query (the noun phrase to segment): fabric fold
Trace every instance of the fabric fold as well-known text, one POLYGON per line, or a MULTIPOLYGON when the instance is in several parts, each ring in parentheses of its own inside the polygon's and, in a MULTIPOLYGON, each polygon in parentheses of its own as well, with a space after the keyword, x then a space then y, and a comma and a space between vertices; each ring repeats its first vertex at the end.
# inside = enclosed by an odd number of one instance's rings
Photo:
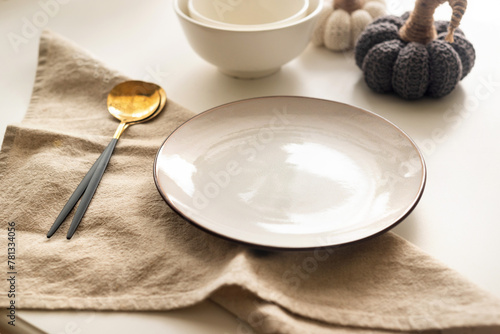
MULTIPOLYGON (((0 156, 0 220, 5 228, 8 222, 16 223, 19 290, 17 301, 19 308, 117 310, 168 310, 190 306, 209 298, 237 316, 257 331, 264 333, 358 333, 437 332, 500 331, 500 301, 482 290, 405 240, 390 232, 355 244, 309 251, 282 252, 256 250, 206 233, 186 222, 167 206, 156 189, 152 174, 156 152, 168 135, 195 114, 169 99, 165 110, 151 122, 131 126, 120 139, 99 187, 75 236, 69 241, 64 237, 72 215, 51 239, 46 238, 47 231, 74 189, 108 143, 119 123, 106 111, 106 96, 113 86, 127 78, 103 64, 73 43, 50 31, 44 31, 41 38, 38 67, 31 101, 24 121, 7 128, 0 156)), ((0 295, 0 306, 7 306, 9 300, 6 295, 0 295)), ((0 242, 0 247, 8 247, 5 236, 0 242)), ((0 288, 6 291, 5 279, 0 288)))

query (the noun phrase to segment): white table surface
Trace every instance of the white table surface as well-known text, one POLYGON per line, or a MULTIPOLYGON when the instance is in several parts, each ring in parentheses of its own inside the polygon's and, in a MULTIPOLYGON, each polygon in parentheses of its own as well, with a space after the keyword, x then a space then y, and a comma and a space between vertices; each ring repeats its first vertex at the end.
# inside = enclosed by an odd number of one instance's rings
MULTIPOLYGON (((365 85, 360 71, 353 63, 352 54, 338 54, 311 46, 299 57, 283 67, 281 71, 267 78, 256 80, 238 80, 224 76, 194 53, 188 44, 173 11, 171 0, 134 1, 130 0, 59 0, 63 3, 48 19, 45 26, 71 39, 106 63, 131 77, 161 84, 171 99, 196 112, 238 99, 269 95, 298 95, 336 100, 371 110, 396 123, 418 143, 424 154, 428 168, 428 183, 421 202, 411 215, 395 229, 397 233, 500 299, 500 70, 498 63, 500 53, 498 12, 500 7, 496 0, 471 1, 461 26, 477 50, 477 63, 471 73, 452 94, 439 100, 405 101, 393 96, 374 94, 365 85)), ((193 308, 168 312, 125 313, 120 312, 20 311, 19 315, 49 333, 194 333, 242 333, 241 323, 228 313, 209 301, 193 308)), ((37 61, 39 31, 16 48, 8 40, 9 33, 22 34, 22 26, 43 10, 41 4, 52 0, 0 0, 0 139, 4 134, 6 125, 21 121, 29 103, 37 61)), ((413 8, 413 0, 388 0, 390 13, 400 14, 413 8)), ((437 12, 437 18, 448 19, 451 12, 445 4, 437 12)))

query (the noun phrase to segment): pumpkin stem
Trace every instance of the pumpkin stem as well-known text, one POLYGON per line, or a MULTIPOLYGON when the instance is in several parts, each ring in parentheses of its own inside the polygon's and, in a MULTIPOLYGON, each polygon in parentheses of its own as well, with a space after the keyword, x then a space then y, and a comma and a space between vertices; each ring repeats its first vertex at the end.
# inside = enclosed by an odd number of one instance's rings
POLYGON ((434 26, 434 21, 433 16, 436 8, 443 3, 448 1, 453 10, 452 18, 448 28, 448 33, 445 40, 451 43, 453 42, 453 34, 455 30, 459 25, 467 5, 467 0, 417 0, 414 9, 410 15, 410 17, 399 31, 401 39, 408 42, 416 42, 426 44, 434 40, 437 36, 436 30, 434 26))
POLYGON ((453 12, 452 14, 452 18, 448 27, 448 33, 445 39, 447 42, 452 43, 454 42, 453 34, 456 29, 460 24, 462 18, 466 10, 467 6, 467 0, 449 0, 449 3, 452 8, 453 12))
POLYGON ((365 3, 366 0, 334 0, 333 5, 334 9, 342 9, 349 13, 351 13, 357 10, 362 8, 365 3))
POLYGON ((416 42, 426 44, 433 40, 437 37, 437 33, 434 24, 433 16, 436 8, 447 0, 417 0, 414 9, 411 13, 409 18, 401 28, 399 32, 402 40, 409 42, 416 42))

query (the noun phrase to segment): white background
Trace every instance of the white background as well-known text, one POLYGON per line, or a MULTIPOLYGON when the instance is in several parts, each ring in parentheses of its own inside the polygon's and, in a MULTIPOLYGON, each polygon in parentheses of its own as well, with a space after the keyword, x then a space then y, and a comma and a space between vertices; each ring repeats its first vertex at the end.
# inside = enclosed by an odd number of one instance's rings
MULTIPOLYGON (((258 80, 238 80, 224 76, 194 53, 187 43, 173 10, 171 0, 73 0, 59 6, 58 10, 24 43, 16 47, 8 40, 12 33, 22 35, 23 26, 43 10, 40 4, 51 0, 0 0, 0 139, 7 124, 20 122, 29 103, 37 62, 39 32, 47 27, 72 40, 112 67, 133 78, 155 82, 162 85, 171 99, 198 113, 220 104, 244 98, 269 95, 298 95, 336 100, 371 110, 396 123, 418 143, 426 159, 429 174, 427 186, 419 206, 395 231, 484 289, 500 297, 500 113, 499 24, 497 18, 500 6, 496 0, 471 1, 462 24, 463 29, 476 48, 477 62, 471 73, 451 95, 439 100, 405 101, 394 96, 378 95, 370 91, 363 82, 361 71, 354 65, 351 53, 339 54, 311 46, 299 57, 283 67, 277 74, 258 80)), ((48 311, 21 311, 20 315, 50 333, 191 333, 241 333, 241 324, 229 314, 211 303, 207 302, 190 309, 169 312, 139 313, 48 311)), ((413 7, 413 1, 388 0, 390 13, 401 14, 413 7)), ((445 4, 437 12, 437 18, 448 19, 451 13, 445 4)))

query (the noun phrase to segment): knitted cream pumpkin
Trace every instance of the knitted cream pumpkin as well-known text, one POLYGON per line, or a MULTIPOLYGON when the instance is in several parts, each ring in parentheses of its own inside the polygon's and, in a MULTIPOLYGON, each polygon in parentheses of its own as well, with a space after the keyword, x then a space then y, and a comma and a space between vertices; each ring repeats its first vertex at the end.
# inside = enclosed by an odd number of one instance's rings
POLYGON ((425 95, 433 97, 441 97, 450 93, 456 86, 471 70, 475 61, 475 52, 472 45, 458 27, 467 5, 467 0, 448 0, 453 12, 451 22, 440 21, 434 22, 433 15, 436 8, 447 0, 417 0, 413 12, 409 15, 397 16, 385 16, 376 20, 368 26, 359 38, 355 50, 356 64, 363 70, 366 83, 373 90, 380 93, 394 92, 404 98, 409 99, 416 99, 425 95))
POLYGON ((313 44, 320 46, 324 45, 327 48, 334 51, 341 51, 348 50, 353 48, 357 39, 366 26, 376 18, 385 14, 386 12, 385 0, 334 0, 326 2, 315 29, 312 40, 313 44))

